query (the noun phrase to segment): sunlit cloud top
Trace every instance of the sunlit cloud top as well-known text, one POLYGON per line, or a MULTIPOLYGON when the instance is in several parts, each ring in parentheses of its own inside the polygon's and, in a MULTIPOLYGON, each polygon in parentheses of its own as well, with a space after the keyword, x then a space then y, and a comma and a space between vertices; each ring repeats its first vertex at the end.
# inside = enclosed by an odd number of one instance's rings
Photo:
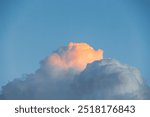
POLYGON ((62 69, 65 70, 71 69, 76 71, 79 72, 85 69, 86 65, 93 62, 94 61, 103 59, 103 50, 100 49, 96 50, 94 49, 89 45, 85 43, 76 43, 70 42, 68 45, 61 48, 54 52, 50 55, 48 56, 44 62, 45 67, 49 67, 53 66, 53 70, 55 68, 62 70, 62 69))

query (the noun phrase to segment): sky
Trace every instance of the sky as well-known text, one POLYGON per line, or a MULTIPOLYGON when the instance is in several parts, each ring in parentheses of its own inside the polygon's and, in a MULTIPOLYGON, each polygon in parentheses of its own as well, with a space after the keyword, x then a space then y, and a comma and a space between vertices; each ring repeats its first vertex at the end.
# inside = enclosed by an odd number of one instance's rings
POLYGON ((150 56, 149 52, 150 48, 149 44, 150 42, 150 0, 12 0, 0 0, 0 54, 1 52, 0 61, 0 86, 2 86, 16 78, 22 78, 23 75, 33 73, 38 69, 40 65, 40 61, 58 48, 62 46, 66 45, 70 42, 85 42, 89 44, 96 49, 102 49, 104 52, 104 58, 113 58, 118 60, 126 64, 133 66, 137 68, 141 71, 142 76, 150 86, 150 71, 149 73, 150 65, 150 56))

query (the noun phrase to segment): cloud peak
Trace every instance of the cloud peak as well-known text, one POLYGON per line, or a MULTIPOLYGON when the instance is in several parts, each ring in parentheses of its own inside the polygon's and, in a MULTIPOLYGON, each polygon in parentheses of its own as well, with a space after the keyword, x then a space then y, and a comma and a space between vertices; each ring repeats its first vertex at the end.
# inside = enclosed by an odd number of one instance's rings
POLYGON ((100 49, 98 50, 93 49, 91 46, 85 43, 77 43, 71 42, 66 46, 62 47, 55 51, 51 54, 44 60, 44 64, 43 64, 46 69, 49 70, 48 68, 52 69, 51 68, 52 66, 53 70, 53 74, 54 73, 59 70, 59 72, 64 72, 70 70, 76 72, 74 73, 78 73, 84 70, 87 64, 91 63, 96 60, 100 60, 103 59, 103 50, 100 49))

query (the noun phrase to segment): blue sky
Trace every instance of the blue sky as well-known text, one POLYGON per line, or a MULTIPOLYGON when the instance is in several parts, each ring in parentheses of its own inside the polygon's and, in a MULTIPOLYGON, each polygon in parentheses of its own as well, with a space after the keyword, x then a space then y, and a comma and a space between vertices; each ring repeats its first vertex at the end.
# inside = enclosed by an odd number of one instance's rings
POLYGON ((142 75, 150 85, 150 71, 149 73, 150 65, 150 56, 149 52, 150 48, 150 0, 12 0, 0 0, 0 51, 1 55, 0 60, 0 87, 15 78, 19 78, 24 74, 32 73, 39 68, 40 62, 43 59, 53 51, 60 47, 66 45, 69 41, 78 42, 86 42, 92 46, 96 49, 100 48, 104 50, 104 58, 114 58, 118 60, 123 63, 136 67, 140 70, 142 75))

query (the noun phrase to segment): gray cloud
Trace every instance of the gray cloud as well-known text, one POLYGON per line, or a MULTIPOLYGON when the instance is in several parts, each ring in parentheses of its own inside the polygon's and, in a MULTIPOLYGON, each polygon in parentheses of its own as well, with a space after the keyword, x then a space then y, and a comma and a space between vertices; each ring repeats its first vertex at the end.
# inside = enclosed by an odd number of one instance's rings
POLYGON ((139 71, 137 69, 124 64, 122 64, 116 60, 110 59, 104 59, 102 60, 93 62, 92 64, 88 64, 88 65, 85 70, 78 75, 75 79, 74 84, 76 88, 74 88, 78 91, 76 92, 79 97, 76 98, 83 99, 150 99, 150 94, 149 92, 150 90, 146 85, 141 76, 139 71))
POLYGON ((110 59, 102 59, 102 50, 97 51, 92 48, 86 44, 80 44, 72 43, 69 45, 61 48, 54 52, 43 60, 39 69, 33 74, 25 75, 8 83, 7 85, 3 86, 1 92, 0 99, 150 99, 150 89, 145 83, 138 70, 137 69, 121 63, 116 60, 110 59), (90 51, 90 55, 88 59, 88 57, 90 51), (80 56, 82 53, 84 56, 80 56), (96 54, 101 54, 100 56, 96 54))

